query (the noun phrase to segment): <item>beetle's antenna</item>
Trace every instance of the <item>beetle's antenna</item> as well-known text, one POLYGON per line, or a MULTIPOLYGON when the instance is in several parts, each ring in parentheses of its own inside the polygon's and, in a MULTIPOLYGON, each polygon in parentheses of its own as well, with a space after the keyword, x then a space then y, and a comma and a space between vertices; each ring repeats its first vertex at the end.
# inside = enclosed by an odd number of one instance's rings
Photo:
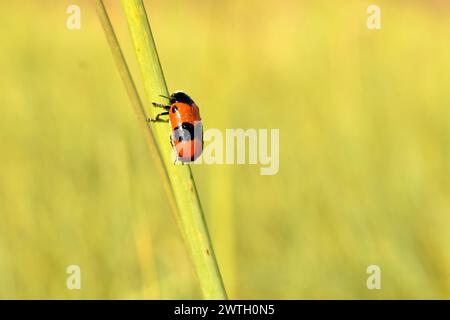
POLYGON ((158 96, 163 97, 170 100, 170 97, 168 97, 164 95, 160 95, 158 96))

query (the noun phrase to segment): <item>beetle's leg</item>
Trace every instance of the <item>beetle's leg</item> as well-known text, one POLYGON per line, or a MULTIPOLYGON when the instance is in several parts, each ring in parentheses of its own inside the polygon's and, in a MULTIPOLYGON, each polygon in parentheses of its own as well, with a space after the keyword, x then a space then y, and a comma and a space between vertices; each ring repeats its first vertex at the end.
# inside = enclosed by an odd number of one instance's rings
POLYGON ((174 152, 175 152, 175 156, 173 164, 176 165, 179 160, 177 153, 176 155, 176 150, 174 145, 173 140, 172 134, 168 137, 170 137, 170 143, 172 147, 173 148, 175 149, 174 152))
POLYGON ((182 165, 186 164, 182 161, 177 157, 176 157, 174 161, 174 165, 176 165, 178 161, 179 163, 180 161, 181 165, 182 165))
POLYGON ((163 112, 157 115, 155 119, 147 119, 148 122, 166 122, 170 121, 168 119, 164 120, 165 119, 160 119, 160 117, 165 115, 169 115, 169 114, 168 110, 167 112, 163 112))
POLYGON ((162 109, 169 110, 170 108, 170 106, 158 103, 153 102, 152 105, 155 107, 164 108, 162 109))

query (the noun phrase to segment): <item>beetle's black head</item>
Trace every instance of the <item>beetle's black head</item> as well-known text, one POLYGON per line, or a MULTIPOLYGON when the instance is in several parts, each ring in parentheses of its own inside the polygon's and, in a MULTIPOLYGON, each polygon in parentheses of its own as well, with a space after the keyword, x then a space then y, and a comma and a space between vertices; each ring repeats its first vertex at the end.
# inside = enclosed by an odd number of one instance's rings
POLYGON ((187 94, 181 91, 177 91, 173 93, 172 93, 170 97, 170 104, 172 104, 176 102, 186 103, 187 104, 192 105, 194 102, 187 94))

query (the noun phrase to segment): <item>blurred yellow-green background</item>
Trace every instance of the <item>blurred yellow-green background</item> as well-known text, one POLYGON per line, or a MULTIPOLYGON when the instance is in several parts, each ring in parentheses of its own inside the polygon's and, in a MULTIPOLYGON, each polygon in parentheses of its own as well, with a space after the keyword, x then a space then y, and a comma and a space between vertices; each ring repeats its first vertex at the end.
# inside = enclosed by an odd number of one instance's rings
MULTIPOLYGON (((192 167, 229 297, 252 299, 311 299, 450 298, 450 4, 445 1, 375 1, 382 11, 382 30, 368 30, 366 9, 373 1, 227 0, 151 0, 145 2, 169 89, 184 89, 198 102, 206 128, 280 128, 280 171, 274 176, 261 176, 256 165, 197 165, 192 167), (373 264, 380 266, 382 290, 367 290, 367 267, 373 264)), ((72 0, 0 1, 0 298, 93 299, 156 299, 201 298, 195 274, 118 73, 91 1, 72 0), (81 30, 66 29, 66 8, 73 3, 81 7, 81 30), (66 289, 66 267, 73 264, 81 266, 81 290, 66 289)), ((107 1, 109 11, 139 86, 140 80, 125 20, 118 0, 107 1)))

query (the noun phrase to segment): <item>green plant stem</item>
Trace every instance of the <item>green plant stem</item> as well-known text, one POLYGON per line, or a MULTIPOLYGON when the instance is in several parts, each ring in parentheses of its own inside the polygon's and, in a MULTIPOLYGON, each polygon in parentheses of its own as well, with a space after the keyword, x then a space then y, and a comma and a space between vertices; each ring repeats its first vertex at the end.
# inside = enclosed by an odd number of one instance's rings
MULTIPOLYGON (((154 123, 150 125, 146 122, 148 117, 155 117, 158 110, 151 108, 148 116, 139 97, 123 55, 103 4, 101 0, 97 0, 98 12, 116 63, 140 124, 144 127, 145 136, 151 152, 154 156, 160 173, 162 182, 170 201, 192 260, 198 276, 204 299, 226 299, 227 297, 214 253, 190 166, 186 165, 173 165, 172 150, 169 142, 170 126, 163 123, 154 123)), ((149 107, 154 102, 165 102, 159 95, 168 95, 168 91, 143 3, 141 0, 122 0, 122 2, 142 76, 144 89, 149 107)))
MULTIPOLYGON (((158 149, 156 143, 153 133, 146 123, 146 115, 144 107, 139 95, 122 51, 103 2, 103 0, 96 0, 97 10, 98 15, 103 28, 114 59, 115 63, 125 87, 138 121, 142 129, 143 129, 144 137, 151 152, 150 151, 162 179, 161 180, 167 193, 170 194, 171 190, 169 182, 162 158, 158 149)), ((176 205, 172 197, 169 201, 170 206, 175 213, 176 210, 176 205)))

